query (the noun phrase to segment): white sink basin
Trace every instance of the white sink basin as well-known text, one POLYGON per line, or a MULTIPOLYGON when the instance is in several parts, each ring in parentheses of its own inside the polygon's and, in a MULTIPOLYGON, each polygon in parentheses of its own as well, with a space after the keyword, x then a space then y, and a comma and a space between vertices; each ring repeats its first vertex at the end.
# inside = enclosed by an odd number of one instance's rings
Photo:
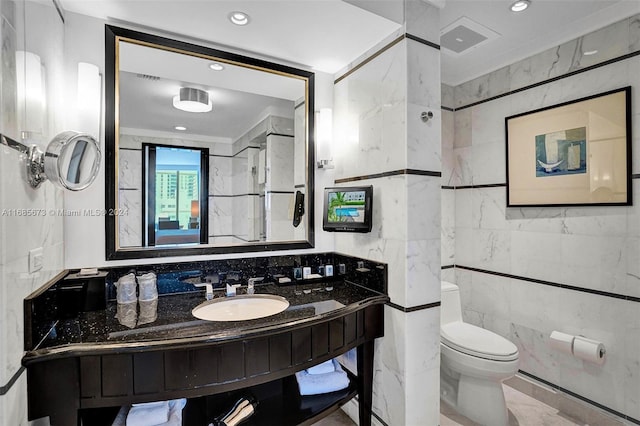
POLYGON ((219 298, 205 302, 199 305, 192 310, 193 316, 200 319, 210 321, 238 321, 255 319, 270 316, 281 312, 289 307, 289 302, 283 297, 272 295, 240 295, 224 298, 219 298))

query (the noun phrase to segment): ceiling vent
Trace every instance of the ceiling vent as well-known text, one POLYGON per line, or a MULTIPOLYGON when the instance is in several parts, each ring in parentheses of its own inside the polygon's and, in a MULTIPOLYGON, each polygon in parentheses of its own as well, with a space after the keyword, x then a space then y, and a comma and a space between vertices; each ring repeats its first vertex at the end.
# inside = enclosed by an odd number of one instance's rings
POLYGON ((152 75, 139 73, 135 75, 139 78, 152 81, 157 81, 161 79, 159 78, 161 77, 152 75))
POLYGON ((498 38, 500 34, 468 18, 463 16, 441 30, 440 44, 446 53, 456 56, 466 53, 473 49, 494 39, 498 38))

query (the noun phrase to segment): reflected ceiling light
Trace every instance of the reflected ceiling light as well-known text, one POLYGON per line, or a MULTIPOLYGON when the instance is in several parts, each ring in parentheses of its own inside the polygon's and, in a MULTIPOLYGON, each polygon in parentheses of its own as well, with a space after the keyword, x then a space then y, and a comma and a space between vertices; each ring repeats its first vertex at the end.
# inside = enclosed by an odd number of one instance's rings
POLYGON ((583 52, 583 55, 588 56, 594 55, 598 53, 598 50, 589 50, 591 51, 587 51, 583 52))
POLYGON ((178 109, 189 112, 208 112, 212 110, 212 103, 207 92, 203 90, 195 88, 190 88, 181 88, 179 95, 174 96, 173 101, 173 106, 178 109))
POLYGON ((210 69, 216 71, 220 71, 224 69, 224 67, 222 64, 215 62, 211 63, 210 62, 209 67, 210 69))
POLYGON ((530 0, 519 0, 514 2, 513 2, 510 7, 511 11, 516 12, 521 12, 528 8, 530 5, 530 0))
POLYGON ((186 127, 182 126, 175 126, 174 129, 180 131, 185 131, 186 129, 186 127))
POLYGON ((228 17, 231 22, 236 25, 243 26, 248 24, 249 22, 249 15, 243 12, 238 11, 234 11, 229 14, 228 17))

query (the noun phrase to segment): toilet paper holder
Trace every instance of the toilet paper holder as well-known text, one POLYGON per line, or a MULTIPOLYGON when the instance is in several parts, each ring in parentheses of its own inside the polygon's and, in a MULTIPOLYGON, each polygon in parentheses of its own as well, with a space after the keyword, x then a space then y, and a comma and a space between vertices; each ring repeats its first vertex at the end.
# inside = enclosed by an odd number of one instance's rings
POLYGON ((571 335, 554 330, 550 336, 550 343, 551 347, 559 351, 583 360, 599 364, 603 363, 606 353, 606 349, 603 343, 595 340, 590 339, 582 335, 571 335))

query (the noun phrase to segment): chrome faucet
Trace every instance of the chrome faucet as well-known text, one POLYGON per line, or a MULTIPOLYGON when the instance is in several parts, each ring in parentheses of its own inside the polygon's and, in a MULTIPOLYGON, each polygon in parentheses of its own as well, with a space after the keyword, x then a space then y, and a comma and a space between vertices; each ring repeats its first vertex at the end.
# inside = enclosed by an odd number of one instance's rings
POLYGON ((213 288, 211 283, 201 283, 199 284, 193 284, 194 286, 199 287, 205 287, 206 291, 206 300, 210 300, 213 299, 213 288))
POLYGON ((260 282, 264 280, 264 277, 254 277, 248 279, 247 288, 247 294, 254 294, 255 292, 254 286, 256 282, 260 282))

